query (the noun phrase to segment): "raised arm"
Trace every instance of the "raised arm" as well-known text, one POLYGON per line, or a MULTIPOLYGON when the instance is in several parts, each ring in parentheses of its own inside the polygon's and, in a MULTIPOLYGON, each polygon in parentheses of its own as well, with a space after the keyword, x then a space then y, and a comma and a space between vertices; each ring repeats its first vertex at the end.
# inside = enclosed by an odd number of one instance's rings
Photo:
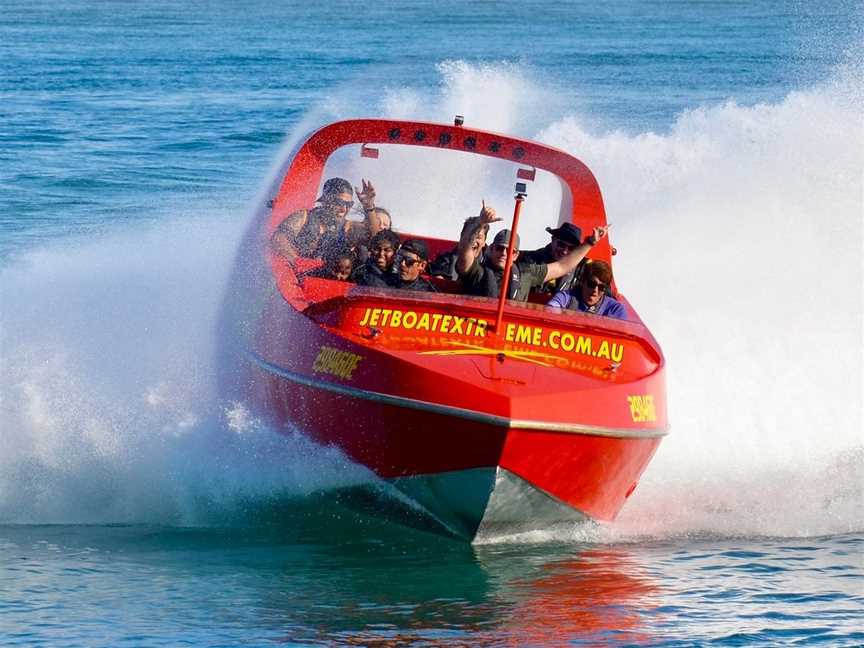
POLYGON ((502 220, 495 213, 495 209, 485 206, 484 200, 479 216, 466 219, 457 249, 456 269, 458 273, 465 274, 474 264, 481 252, 485 243, 490 223, 502 220))
POLYGON ((592 236, 586 237, 585 241, 579 246, 574 249, 567 255, 558 261, 548 264, 547 268, 547 272, 544 282, 551 281, 563 276, 574 270, 595 244, 606 236, 610 225, 594 228, 592 236))

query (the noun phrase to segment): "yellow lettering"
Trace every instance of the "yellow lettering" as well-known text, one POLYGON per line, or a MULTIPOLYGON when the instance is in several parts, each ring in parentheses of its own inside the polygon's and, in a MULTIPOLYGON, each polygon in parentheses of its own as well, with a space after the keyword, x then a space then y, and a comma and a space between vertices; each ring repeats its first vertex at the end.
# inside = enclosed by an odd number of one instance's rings
POLYGON ((550 333, 548 341, 550 347, 556 350, 560 349, 560 344, 561 332, 556 330, 555 330, 550 333))
MULTIPOLYGON (((452 325, 449 331, 455 334, 463 334, 462 327, 465 319, 457 316, 452 316, 452 325)), ((446 316, 445 320, 451 316, 446 316)))
POLYGON ((621 344, 612 343, 612 355, 611 359, 615 362, 621 362, 623 357, 623 345, 621 344))
POLYGON ((383 327, 387 326, 387 322, 393 310, 389 309, 383 309, 382 314, 381 322, 381 326, 383 327))
POLYGON ((609 345, 607 341, 603 340, 597 353, 597 358, 604 358, 609 359, 609 345))
POLYGON ((656 421, 656 411, 653 399, 653 395, 646 395, 642 396, 628 396, 627 399, 629 405, 632 421, 639 423, 648 421, 652 422, 656 421))
POLYGON ((519 325, 517 329, 516 336, 516 343, 529 343, 531 338, 531 328, 529 327, 519 325))
POLYGON ((327 373, 345 379, 350 379, 359 363, 362 358, 358 355, 326 346, 322 346, 312 366, 313 372, 318 373, 327 373))
POLYGON ((587 355, 592 355, 592 342, 590 337, 580 336, 579 335, 578 342, 576 345, 576 352, 587 355))
POLYGON ((515 339, 515 335, 516 325, 512 323, 508 323, 506 328, 505 339, 507 341, 512 341, 515 339))
POLYGON ((429 313, 423 313, 420 318, 419 322, 417 323, 416 330, 430 330, 430 318, 429 313))
POLYGON ((486 330, 489 323, 485 320, 481 320, 477 320, 476 325, 475 331, 474 333, 475 337, 486 337, 486 330))
POLYGON ((407 329, 412 329, 416 326, 417 322, 417 313, 413 311, 409 311, 403 314, 403 327, 407 329))
POLYGON ((365 326, 367 323, 372 309, 368 308, 367 308, 362 319, 359 324, 361 326, 365 326))
POLYGON ((381 309, 375 308, 377 309, 374 309, 370 319, 369 324, 371 326, 376 326, 380 317, 381 309))
POLYGON ((531 343, 535 346, 540 346, 542 342, 542 335, 543 329, 540 327, 534 327, 532 341, 531 343))
POLYGON ((394 310, 392 315, 390 324, 391 328, 398 328, 402 322, 403 314, 401 310, 394 310))

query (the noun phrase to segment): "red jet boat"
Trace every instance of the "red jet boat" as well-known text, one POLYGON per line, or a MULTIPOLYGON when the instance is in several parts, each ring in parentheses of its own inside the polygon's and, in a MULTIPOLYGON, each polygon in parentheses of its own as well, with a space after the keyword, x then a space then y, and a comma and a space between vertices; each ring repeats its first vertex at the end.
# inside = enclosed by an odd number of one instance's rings
MULTIPOLYGON (((461 295, 443 280, 437 293, 365 288, 346 282, 306 276, 302 271, 321 262, 301 259, 293 263, 271 252, 267 242, 279 224, 295 210, 312 207, 327 176, 384 178, 396 167, 383 164, 403 151, 423 150, 422 164, 429 164, 429 155, 472 156, 493 165, 509 189, 518 181, 512 218, 503 225, 524 233, 571 220, 585 231, 607 224, 602 197, 594 176, 582 162, 563 151, 531 141, 469 128, 458 117, 454 125, 364 118, 334 123, 310 133, 283 163, 244 240, 230 296, 234 321, 231 332, 246 371, 243 398, 257 413, 285 432, 300 430, 322 445, 334 445, 381 478, 381 483, 432 527, 471 540, 478 533, 544 528, 559 522, 613 519, 624 504, 667 431, 664 357, 658 344, 627 300, 631 321, 546 309, 540 296, 525 303, 461 295), (521 207, 540 175, 551 178, 559 199, 558 212, 519 220, 521 207), (355 160, 366 167, 349 169, 355 160)), ((400 238, 423 238, 433 254, 454 248, 457 241, 417 231, 404 214, 393 213, 400 238)), ((614 253, 606 237, 588 255, 610 263, 614 253)), ((405 189, 430 196, 447 194, 428 177, 424 185, 405 189)), ((449 231, 456 236, 470 211, 454 215, 449 231)), ((470 203, 479 207, 481 195, 473 195, 470 203)))

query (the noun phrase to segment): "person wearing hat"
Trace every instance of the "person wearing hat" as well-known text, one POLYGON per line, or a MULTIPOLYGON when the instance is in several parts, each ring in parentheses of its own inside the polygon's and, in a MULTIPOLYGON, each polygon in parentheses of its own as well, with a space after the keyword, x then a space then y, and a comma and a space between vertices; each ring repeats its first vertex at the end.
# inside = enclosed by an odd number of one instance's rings
POLYGON ((292 262, 299 257, 317 258, 326 256, 347 246, 345 238, 347 227, 346 217, 353 204, 353 190, 351 184, 343 178, 334 177, 329 179, 324 183, 321 196, 315 201, 320 204, 312 209, 301 209, 287 216, 277 227, 270 240, 272 250, 292 262))
POLYGON ((574 310, 624 320, 628 320, 628 314, 626 306, 614 297, 611 286, 613 277, 611 266, 602 260, 587 260, 580 275, 578 285, 567 290, 558 291, 547 304, 548 308, 574 310))
MULTIPOLYGON (((486 207, 484 201, 479 215, 472 226, 460 238, 456 267, 463 290, 467 294, 497 298, 500 293, 500 287, 507 259, 507 253, 511 232, 505 229, 497 233, 491 245, 481 254, 486 236, 482 234, 484 226, 501 220, 490 207, 486 207)), ((511 273, 508 290, 508 298, 518 301, 527 301, 530 291, 574 271, 593 245, 605 237, 609 226, 594 228, 594 235, 561 258, 547 263, 519 259, 519 236, 515 235, 511 273)))
MULTIPOLYGON (((527 260, 537 263, 550 263, 561 259, 574 249, 582 245, 582 233, 580 228, 571 222, 565 222, 557 228, 546 227, 545 229, 552 237, 551 242, 543 248, 521 253, 522 261, 527 260)), ((550 294, 573 287, 584 263, 584 259, 576 269, 555 280, 544 283, 538 290, 550 294)))
POLYGON ((416 239, 411 239, 403 243, 397 253, 394 265, 397 276, 395 287, 399 289, 429 292, 436 292, 435 288, 425 279, 420 275, 426 271, 428 263, 428 248, 423 241, 416 239))

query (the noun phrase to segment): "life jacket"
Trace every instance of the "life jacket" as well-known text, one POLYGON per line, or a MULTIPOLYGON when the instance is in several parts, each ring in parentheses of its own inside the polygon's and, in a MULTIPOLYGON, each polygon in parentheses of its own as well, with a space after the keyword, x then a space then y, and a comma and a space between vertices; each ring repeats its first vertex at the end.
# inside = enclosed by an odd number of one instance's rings
MULTIPOLYGON (((490 268, 483 266, 484 274, 481 288, 482 290, 481 295, 493 298, 498 298, 500 293, 500 285, 503 279, 503 271, 496 271, 490 268)), ((511 267, 511 274, 508 286, 508 299, 514 299, 518 291, 521 280, 521 269, 515 262, 511 267)))

